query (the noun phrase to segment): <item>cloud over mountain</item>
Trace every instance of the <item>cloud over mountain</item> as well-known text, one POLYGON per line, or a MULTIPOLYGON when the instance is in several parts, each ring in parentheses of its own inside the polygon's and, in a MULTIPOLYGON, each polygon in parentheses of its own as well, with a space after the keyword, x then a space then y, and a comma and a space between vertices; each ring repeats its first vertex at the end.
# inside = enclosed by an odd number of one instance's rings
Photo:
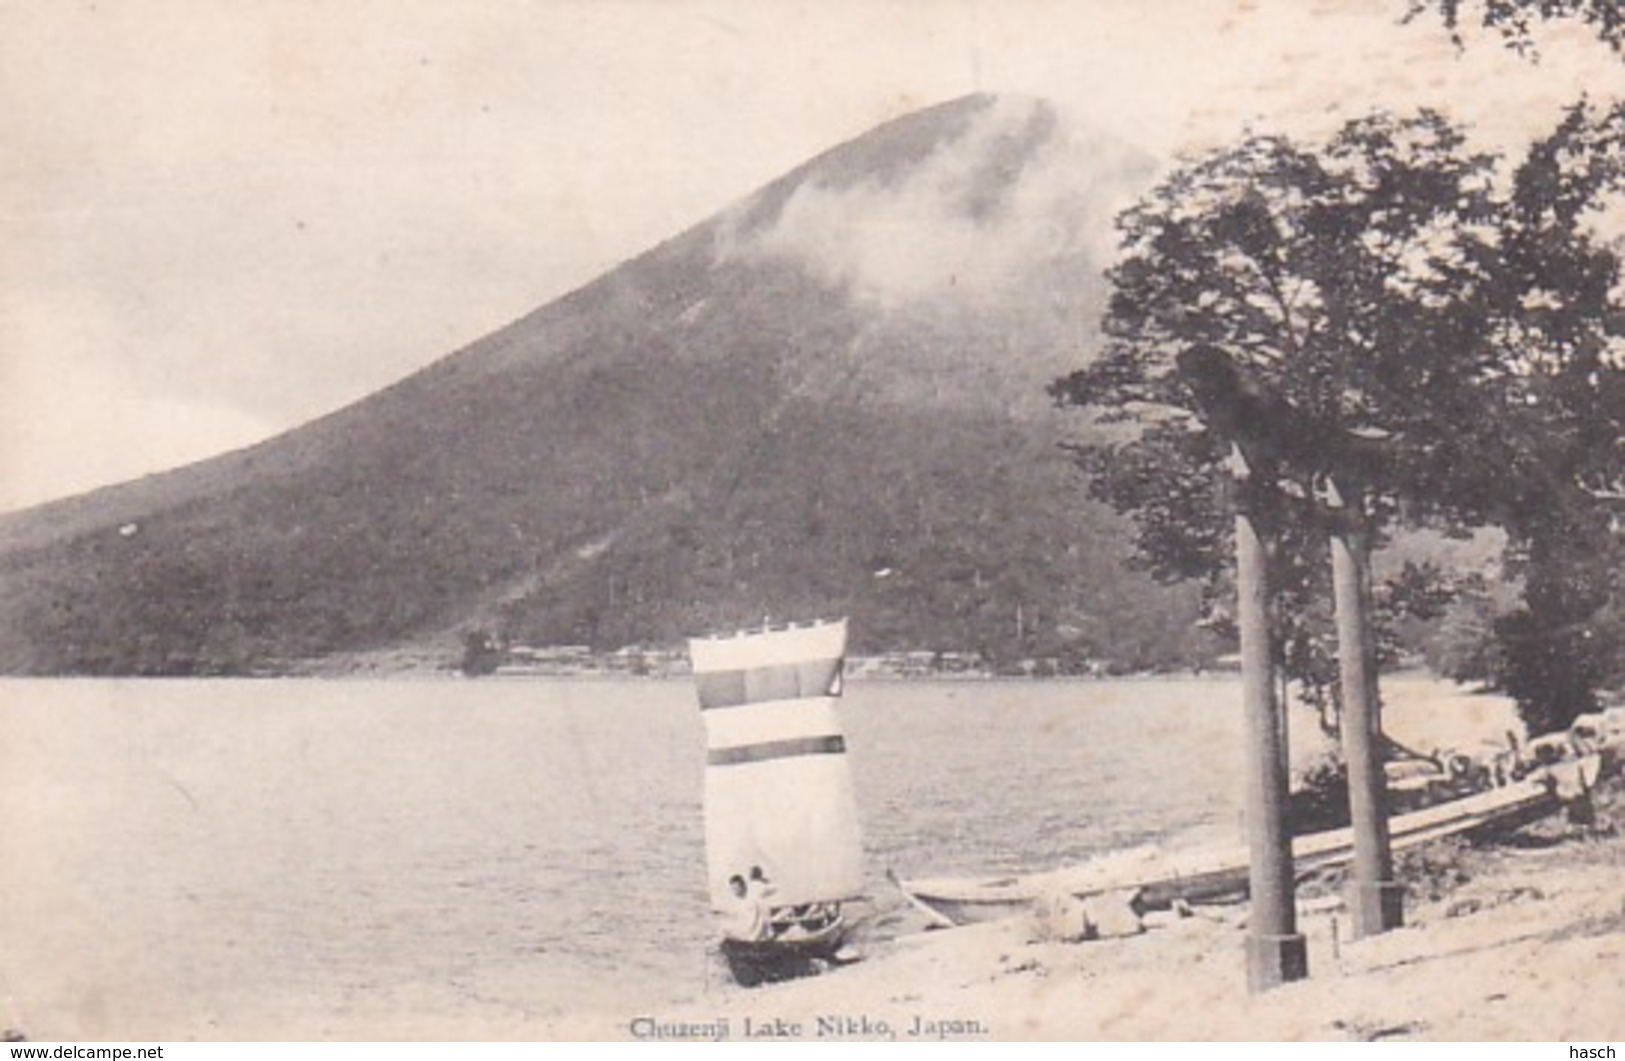
POLYGON ((819 279, 845 288, 856 298, 890 311, 923 300, 946 299, 986 302, 1016 295, 1050 262, 1082 254, 1099 263, 1110 254, 1111 219, 1128 194, 1144 184, 1149 166, 1143 155, 1106 137, 1062 125, 1052 105, 1027 98, 998 99, 974 116, 961 136, 940 144, 907 172, 834 187, 814 179, 795 188, 773 223, 746 234, 725 223, 718 235, 721 259, 779 259, 797 264, 819 279))

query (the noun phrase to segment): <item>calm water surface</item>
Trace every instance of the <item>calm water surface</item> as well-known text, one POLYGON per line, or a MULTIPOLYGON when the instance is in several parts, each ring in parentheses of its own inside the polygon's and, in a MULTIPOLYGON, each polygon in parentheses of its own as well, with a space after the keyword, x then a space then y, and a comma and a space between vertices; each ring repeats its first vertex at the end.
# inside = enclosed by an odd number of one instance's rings
MULTIPOLYGON (((358 1026, 414 1034, 474 1014, 496 1021, 701 994, 711 987, 700 809, 704 733, 688 682, 0 681, 0 1021, 40 1037, 342 1036, 358 1026)), ((877 904, 896 906, 884 875, 1041 868, 1149 840, 1239 835, 1239 691, 1228 679, 1105 683, 851 683, 842 707, 877 904)))

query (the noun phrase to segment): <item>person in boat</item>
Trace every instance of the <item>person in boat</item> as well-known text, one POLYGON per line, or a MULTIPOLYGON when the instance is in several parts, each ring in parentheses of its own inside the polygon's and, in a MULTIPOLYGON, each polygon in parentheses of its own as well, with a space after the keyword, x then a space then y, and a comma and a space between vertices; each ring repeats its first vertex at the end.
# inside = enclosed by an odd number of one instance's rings
POLYGON ((753 865, 747 874, 735 874, 729 878, 729 889, 736 906, 729 912, 727 935, 731 938, 745 942, 760 942, 773 938, 774 928, 771 917, 770 898, 775 891, 760 865, 753 865))
POLYGON ((745 942, 755 942, 766 938, 768 925, 765 908, 752 898, 745 876, 736 873, 729 878, 729 892, 734 904, 725 913, 724 933, 728 938, 745 942))

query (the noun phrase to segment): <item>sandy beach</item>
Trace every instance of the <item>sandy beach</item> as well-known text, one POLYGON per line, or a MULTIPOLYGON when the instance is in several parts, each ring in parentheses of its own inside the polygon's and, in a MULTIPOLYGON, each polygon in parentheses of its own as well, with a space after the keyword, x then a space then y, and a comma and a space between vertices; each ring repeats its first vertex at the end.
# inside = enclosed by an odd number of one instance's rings
POLYGON ((1372 1040, 1378 1039, 1618 1041, 1625 1035, 1625 785, 1617 774, 1596 793, 1597 823, 1583 828, 1557 816, 1481 847, 1450 840, 1405 854, 1399 870, 1408 888, 1405 926, 1386 934, 1352 942, 1334 880, 1300 888, 1300 928, 1309 939, 1310 978, 1258 995, 1248 994, 1242 974, 1246 905, 1198 908, 1192 916, 1151 918, 1143 935, 1078 943, 1043 941, 1030 918, 899 936, 856 964, 819 977, 750 989, 719 986, 707 996, 648 1013, 608 1014, 528 1030, 549 1037, 676 1039, 831 1039, 1372 1040))

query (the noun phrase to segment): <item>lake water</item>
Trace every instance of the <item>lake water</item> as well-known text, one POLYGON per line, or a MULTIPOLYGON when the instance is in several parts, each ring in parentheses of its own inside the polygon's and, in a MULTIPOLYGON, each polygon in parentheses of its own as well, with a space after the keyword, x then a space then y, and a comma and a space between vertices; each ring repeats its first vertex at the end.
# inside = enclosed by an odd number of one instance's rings
MULTIPOLYGON (((40 1038, 459 1036, 539 1016, 701 995, 717 988, 705 894, 700 806, 704 737, 690 684, 678 681, 83 681, 0 681, 0 1022, 40 1038)), ((1240 837, 1240 704, 1233 680, 1100 682, 850 683, 841 710, 863 818, 870 882, 881 911, 898 904, 884 877, 1046 867, 1146 841, 1240 837)))

